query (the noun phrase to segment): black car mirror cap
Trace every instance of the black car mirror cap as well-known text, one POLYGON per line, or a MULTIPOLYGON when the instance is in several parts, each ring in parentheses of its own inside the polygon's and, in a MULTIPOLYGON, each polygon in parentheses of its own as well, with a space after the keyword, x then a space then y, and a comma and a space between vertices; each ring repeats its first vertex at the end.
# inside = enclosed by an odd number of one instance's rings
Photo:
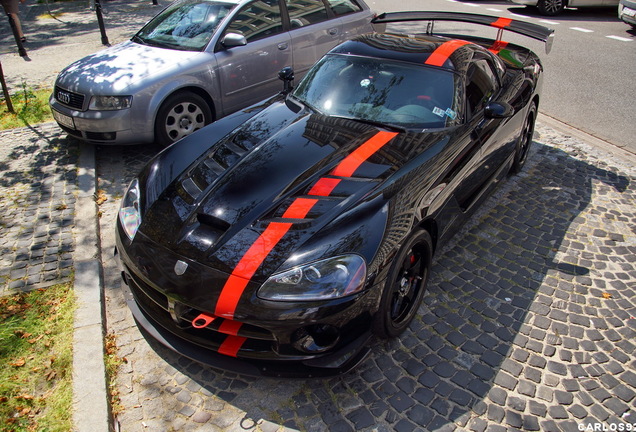
POLYGON ((248 45, 245 36, 238 33, 227 33, 223 38, 221 42, 222 46, 227 49, 235 47, 248 45))
POLYGON ((514 109, 510 104, 503 102, 490 102, 485 108, 485 115, 487 118, 500 119, 511 117, 514 113, 514 109))
POLYGON ((279 79, 283 81, 283 93, 288 94, 293 89, 294 71, 292 67, 284 67, 278 74, 279 79))

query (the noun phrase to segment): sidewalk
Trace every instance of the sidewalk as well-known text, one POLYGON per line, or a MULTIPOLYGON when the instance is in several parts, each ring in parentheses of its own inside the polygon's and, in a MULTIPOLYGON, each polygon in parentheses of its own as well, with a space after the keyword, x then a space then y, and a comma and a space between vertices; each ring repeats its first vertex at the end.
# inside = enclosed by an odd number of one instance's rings
MULTIPOLYGON (((156 345, 141 335, 125 304, 120 287, 120 276, 112 257, 114 220, 123 190, 152 152, 141 147, 88 147, 68 137, 53 123, 0 132, 0 295, 62 282, 74 271, 81 308, 76 317, 75 362, 75 422, 79 432, 107 432, 113 423, 123 432, 170 431, 305 431, 520 430, 571 431, 587 425, 636 424, 636 157, 540 115, 533 148, 524 172, 507 180, 460 234, 437 256, 429 293, 413 326, 398 340, 374 345, 372 355, 352 374, 328 380, 288 381, 249 378, 205 368, 156 345), (119 355, 127 359, 116 380, 122 409, 113 420, 109 419, 101 353, 103 331, 116 335, 119 355), (99 190, 106 201, 97 208, 93 196, 99 190)), ((21 5, 29 57, 25 60, 12 51, 12 38, 6 21, 0 21, 0 58, 11 89, 21 84, 51 86, 56 73, 73 60, 102 48, 96 21, 84 2, 52 4, 53 13, 66 11, 56 19, 42 17, 47 5, 21 5)), ((111 43, 126 39, 167 2, 107 1, 106 29, 111 43)))
MULTIPOLYGON (((101 42, 101 37, 95 12, 90 10, 88 1, 52 2, 45 4, 36 3, 36 0, 28 0, 20 5, 20 16, 24 33, 27 40, 25 47, 27 51, 27 57, 19 57, 11 29, 5 15, 0 16, 0 59, 9 88, 16 88, 24 81, 27 85, 35 87, 43 86, 52 87, 58 73, 66 66, 76 60, 106 47, 101 42)), ((111 45, 127 40, 146 22, 172 1, 158 0, 158 6, 153 5, 151 0, 114 0, 103 2, 104 18, 107 37, 111 45)))

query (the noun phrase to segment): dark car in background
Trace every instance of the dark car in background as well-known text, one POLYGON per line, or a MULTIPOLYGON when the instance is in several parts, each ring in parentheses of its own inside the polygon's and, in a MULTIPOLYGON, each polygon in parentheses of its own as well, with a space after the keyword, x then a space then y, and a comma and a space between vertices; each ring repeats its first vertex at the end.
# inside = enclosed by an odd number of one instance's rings
POLYGON ((155 142, 165 146, 222 117, 272 95, 279 90, 277 76, 281 67, 292 66, 300 78, 326 51, 356 35, 372 31, 370 22, 374 15, 363 0, 180 0, 173 3, 151 20, 130 40, 74 62, 59 74, 50 102, 54 118, 66 133, 86 141, 102 144, 133 144, 155 142))
MULTIPOLYGON (((123 197, 116 229, 116 245, 125 283, 130 290, 129 305, 140 327, 169 348, 205 364, 249 374, 297 376, 342 373, 356 365, 369 352, 367 341, 372 334, 382 338, 398 337, 416 316, 426 288, 433 255, 509 172, 520 172, 527 158, 539 106, 543 67, 538 56, 526 48, 503 41, 464 35, 455 37, 377 33, 355 37, 325 54, 292 91, 290 68, 281 71, 285 92, 225 118, 166 148, 141 171, 123 197)), ((541 26, 506 18, 442 12, 405 12, 380 15, 375 23, 449 20, 483 24, 498 32, 508 30, 544 41, 549 48, 554 31, 541 26)))
POLYGON ((577 8, 600 7, 610 7, 618 4, 618 0, 507 0, 514 3, 532 7, 536 7, 541 14, 549 16, 553 16, 561 14, 567 8, 577 8))

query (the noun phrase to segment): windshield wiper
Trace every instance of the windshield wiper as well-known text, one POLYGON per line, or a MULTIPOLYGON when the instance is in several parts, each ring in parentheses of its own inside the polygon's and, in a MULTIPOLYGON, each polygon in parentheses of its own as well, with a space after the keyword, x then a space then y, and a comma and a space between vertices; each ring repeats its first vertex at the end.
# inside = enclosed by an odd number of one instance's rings
POLYGON ((381 122, 372 120, 355 117, 336 115, 328 115, 331 117, 338 118, 355 121, 387 129, 393 130, 399 132, 407 132, 406 128, 394 124, 381 122))
POLYGON ((134 35, 131 40, 136 43, 143 44, 141 45, 146 45, 146 40, 145 40, 139 36, 138 35, 134 35))

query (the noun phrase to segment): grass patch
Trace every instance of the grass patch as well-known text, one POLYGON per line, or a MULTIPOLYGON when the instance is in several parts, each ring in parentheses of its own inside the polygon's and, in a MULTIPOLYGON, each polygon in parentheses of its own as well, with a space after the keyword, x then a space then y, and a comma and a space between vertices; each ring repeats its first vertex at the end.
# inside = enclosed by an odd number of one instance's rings
POLYGON ((0 298, 0 432, 29 432, 33 431, 62 432, 72 431, 72 348, 75 301, 71 282, 47 288, 0 298))
POLYGON ((48 101, 52 91, 48 88, 44 88, 35 90, 28 87, 23 83, 19 90, 11 92, 11 100, 13 105, 14 113, 9 113, 5 98, 0 99, 0 130, 10 129, 33 125, 54 120, 53 119, 48 101))

